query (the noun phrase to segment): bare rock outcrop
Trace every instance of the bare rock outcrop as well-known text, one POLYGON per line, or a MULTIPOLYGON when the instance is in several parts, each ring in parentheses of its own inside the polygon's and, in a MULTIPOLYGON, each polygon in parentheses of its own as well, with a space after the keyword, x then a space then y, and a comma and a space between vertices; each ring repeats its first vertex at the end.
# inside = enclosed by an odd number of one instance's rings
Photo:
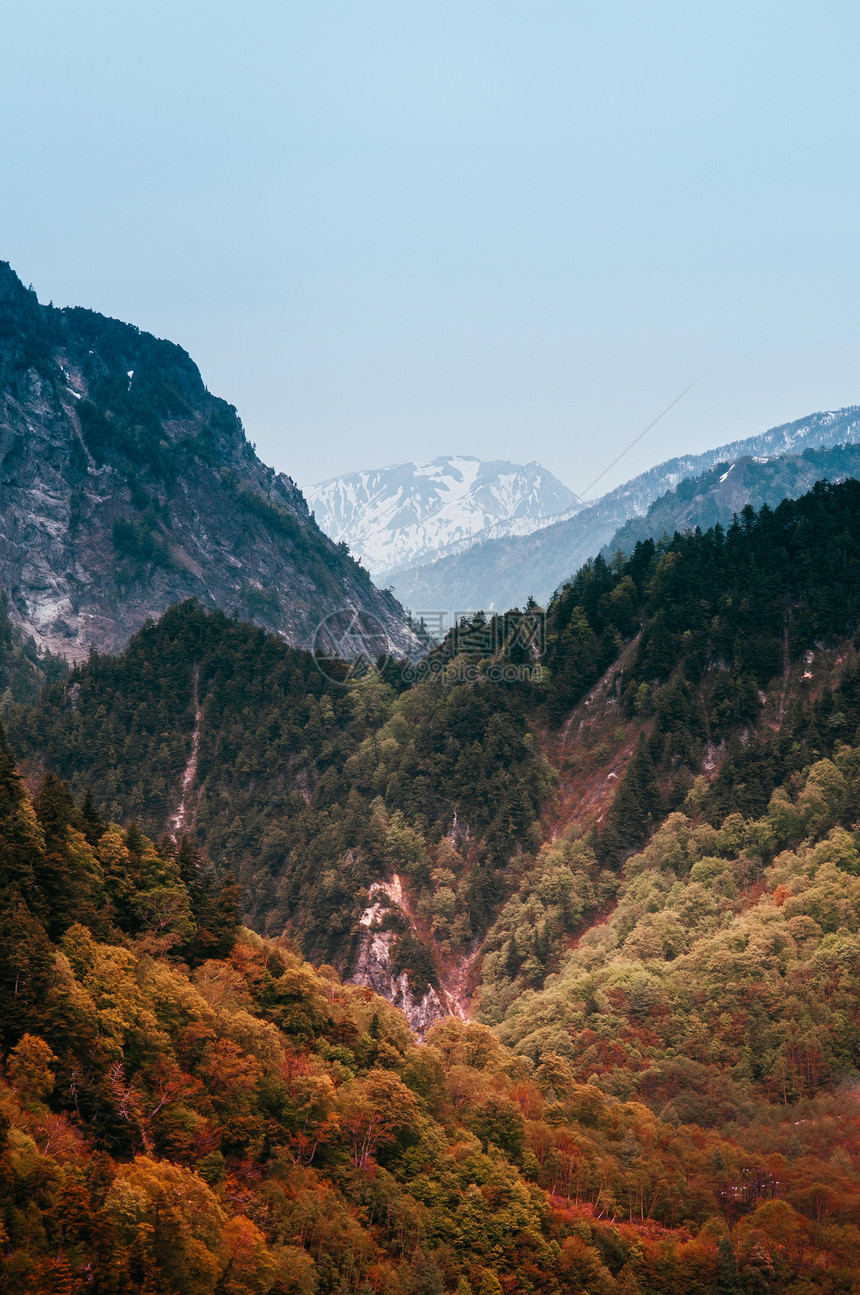
POLYGON ((78 661, 91 649, 118 652, 148 618, 156 618, 169 606, 190 597, 281 634, 293 645, 319 648, 334 655, 354 652, 410 654, 418 645, 395 599, 374 587, 365 571, 318 529, 295 482, 263 465, 247 440, 235 408, 208 392, 195 364, 180 347, 88 310, 41 305, 6 263, 0 262, 0 587, 8 592, 10 617, 43 648, 78 661))
POLYGON ((433 1023, 459 1011, 444 992, 429 986, 421 997, 416 997, 411 991, 406 970, 396 973, 392 955, 394 932, 383 927, 384 917, 391 907, 401 908, 403 895, 399 877, 395 874, 390 882, 372 884, 369 894, 371 902, 359 919, 363 931, 354 968, 349 978, 353 983, 365 985, 404 1012, 411 1030, 422 1039, 433 1023))

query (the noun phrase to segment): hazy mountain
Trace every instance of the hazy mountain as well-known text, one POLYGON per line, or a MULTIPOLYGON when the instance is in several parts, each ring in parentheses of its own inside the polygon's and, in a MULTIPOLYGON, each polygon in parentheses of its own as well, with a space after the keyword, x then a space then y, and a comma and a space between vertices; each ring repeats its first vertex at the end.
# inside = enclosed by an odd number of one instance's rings
POLYGON ((852 444, 828 449, 807 449, 797 455, 781 455, 773 459, 742 457, 730 463, 722 462, 700 476, 686 479, 652 504, 644 516, 630 519, 603 549, 604 556, 610 557, 619 549, 629 555, 639 541, 699 528, 704 531, 718 523, 725 526, 748 505, 758 511, 765 505, 774 509, 782 500, 798 498, 819 481, 839 482, 851 477, 860 477, 860 445, 852 444))
POLYGON ((416 644, 394 599, 374 588, 364 570, 318 529, 295 482, 262 464, 247 441, 235 408, 208 392, 195 365, 180 347, 88 310, 41 305, 6 263, 0 263, 0 586, 9 592, 9 615, 41 646, 76 659, 86 655, 89 645, 116 651, 145 620, 188 596, 262 624, 298 644, 312 645, 319 622, 337 612, 346 626, 355 614, 367 616, 384 641, 401 650, 416 644))
POLYGON ((747 439, 733 441, 701 454, 673 458, 628 481, 572 516, 545 527, 528 536, 488 539, 459 554, 415 569, 402 569, 385 577, 402 603, 416 612, 522 606, 530 595, 542 603, 587 558, 597 553, 629 519, 644 514, 655 500, 682 481, 724 463, 729 464, 742 457, 771 458, 788 453, 796 455, 809 448, 860 442, 860 406, 833 412, 817 413, 747 439))
POLYGON ((464 550, 480 539, 527 535, 563 513, 579 507, 576 495, 535 461, 523 466, 505 461, 482 462, 474 457, 439 457, 431 463, 408 463, 381 469, 358 472, 324 481, 305 492, 320 528, 336 542, 345 542, 353 554, 384 584, 388 572, 406 566, 417 566, 464 550))

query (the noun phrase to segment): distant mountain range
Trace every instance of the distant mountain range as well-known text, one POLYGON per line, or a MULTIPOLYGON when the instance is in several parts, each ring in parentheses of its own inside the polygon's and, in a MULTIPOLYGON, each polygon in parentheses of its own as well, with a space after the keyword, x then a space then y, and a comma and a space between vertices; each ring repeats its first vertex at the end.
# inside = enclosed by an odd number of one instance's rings
POLYGON ((797 499, 820 481, 837 483, 852 477, 860 479, 860 444, 847 444, 828 448, 807 448, 800 454, 780 455, 772 459, 745 456, 728 463, 723 461, 698 477, 688 478, 654 502, 645 515, 630 519, 603 549, 606 558, 620 550, 629 557, 637 542, 696 529, 707 530, 719 523, 725 527, 748 506, 759 512, 763 506, 774 508, 785 499, 797 499))
POLYGON ((349 650, 349 626, 363 616, 381 646, 403 653, 418 646, 395 599, 375 589, 365 570, 318 529, 295 482, 262 464, 247 441, 235 408, 208 392, 194 363, 180 347, 88 310, 44 307, 6 263, 0 261, 0 587, 9 593, 9 617, 42 648, 77 660, 91 647, 118 652, 141 625, 179 601, 195 596, 205 606, 231 612, 281 634, 290 644, 349 650))
MULTIPOLYGON (((739 460, 768 460, 787 455, 795 459, 806 450, 860 443, 860 407, 854 406, 834 412, 817 413, 743 440, 733 441, 701 454, 673 458, 641 474, 568 517, 523 536, 487 539, 462 552, 421 566, 389 573, 386 578, 398 599, 415 613, 521 607, 531 595, 542 605, 579 566, 606 546, 613 549, 623 542, 612 537, 633 518, 644 518, 652 504, 682 483, 723 464, 723 472, 739 460)), ((736 480, 746 481, 753 494, 748 497, 732 481, 714 506, 713 520, 727 519, 725 499, 738 510, 747 502, 771 502, 755 496, 753 472, 749 463, 736 480)), ((800 495, 812 483, 806 468, 795 463, 796 480, 786 468, 782 498, 800 495)), ((647 525, 637 527, 636 535, 658 534, 669 527, 670 505, 647 525)), ((686 525, 681 507, 676 525, 686 525)))
POLYGON ((429 463, 409 463, 336 477, 307 489, 306 497, 322 530, 336 542, 345 542, 353 553, 381 583, 387 583, 388 573, 401 568, 419 566, 463 551, 479 540, 526 535, 580 506, 577 496, 537 462, 522 465, 504 461, 483 462, 470 456, 440 457, 429 463))

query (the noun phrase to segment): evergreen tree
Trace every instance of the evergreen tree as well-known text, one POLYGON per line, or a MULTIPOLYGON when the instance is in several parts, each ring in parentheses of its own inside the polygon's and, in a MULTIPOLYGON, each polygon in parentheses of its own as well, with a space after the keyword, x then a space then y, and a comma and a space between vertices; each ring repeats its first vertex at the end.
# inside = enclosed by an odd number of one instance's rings
POLYGON ((106 824, 98 812, 94 802, 91 790, 87 787, 80 809, 80 814, 82 821, 82 829, 89 844, 95 846, 105 830, 106 824))
POLYGON ((514 979, 518 974, 522 961, 517 942, 515 932, 512 933, 507 945, 505 965, 506 973, 510 979, 514 979))
POLYGON ((720 1238, 718 1245, 717 1268, 717 1283, 716 1287, 717 1295, 743 1295, 743 1289, 735 1255, 729 1238, 724 1236, 720 1238))

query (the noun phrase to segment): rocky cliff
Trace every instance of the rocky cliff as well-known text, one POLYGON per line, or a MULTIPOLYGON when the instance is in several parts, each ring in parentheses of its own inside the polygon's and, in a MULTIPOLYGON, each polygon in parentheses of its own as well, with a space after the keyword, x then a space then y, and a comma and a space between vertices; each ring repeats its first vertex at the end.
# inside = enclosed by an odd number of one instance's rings
POLYGON ((86 656, 91 644, 101 651, 118 651, 141 624, 189 596, 274 630, 293 644, 348 651, 370 634, 374 649, 406 653, 417 646, 396 600, 375 588, 366 572, 318 529, 295 482, 263 465, 246 438, 235 408, 208 392, 195 364, 180 347, 88 310, 41 305, 6 263, 0 263, 0 587, 8 591, 10 617, 42 647, 76 660, 86 656))
POLYGON ((394 874, 391 881, 373 883, 369 889, 370 903, 359 918, 360 936, 357 955, 349 979, 353 983, 365 985, 403 1011, 413 1032, 423 1038, 434 1022, 451 1015, 465 1018, 461 1004, 441 986, 438 991, 432 984, 417 992, 410 986, 407 972, 396 968, 393 953, 394 934, 385 925, 385 916, 390 910, 398 913, 411 925, 407 909, 404 913, 402 882, 398 875, 394 874))

